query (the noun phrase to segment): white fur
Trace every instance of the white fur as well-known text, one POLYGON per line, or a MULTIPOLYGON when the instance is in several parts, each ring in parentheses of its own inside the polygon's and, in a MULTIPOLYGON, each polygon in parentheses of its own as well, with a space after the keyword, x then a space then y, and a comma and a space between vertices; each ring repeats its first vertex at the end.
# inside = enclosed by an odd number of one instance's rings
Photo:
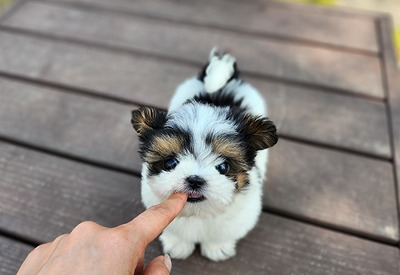
POLYGON ((222 58, 218 57, 217 53, 213 50, 210 56, 210 64, 207 68, 206 73, 204 80, 204 87, 205 91, 209 93, 213 93, 217 91, 223 87, 227 82, 230 78, 234 72, 234 68, 233 66, 236 61, 234 57, 229 54, 225 54, 222 58))
MULTIPOLYGON (((169 253, 171 257, 183 259, 190 256, 198 242, 201 246, 201 254, 215 261, 224 260, 235 255, 236 242, 247 234, 255 225, 261 212, 262 202, 262 185, 266 171, 266 166, 268 155, 267 150, 259 151, 255 159, 256 164, 249 173, 249 184, 244 191, 236 192, 232 182, 218 172, 214 167, 223 161, 208 148, 204 141, 206 132, 219 132, 225 133, 232 131, 233 127, 230 122, 223 119, 225 110, 205 105, 195 107, 184 103, 195 96, 205 91, 204 83, 195 78, 184 81, 178 88, 170 103, 168 126, 173 127, 177 125, 184 129, 188 127, 193 133, 196 158, 188 154, 180 155, 179 164, 174 172, 163 172, 155 177, 148 177, 148 165, 144 163, 142 169, 142 200, 147 208, 161 202, 174 192, 183 191, 185 178, 191 175, 199 175, 211 184, 204 190, 205 201, 194 203, 187 203, 181 213, 164 231, 160 237, 165 253, 169 253)), ((235 94, 235 98, 243 98, 242 104, 248 108, 250 114, 266 116, 266 108, 263 99, 257 90, 250 85, 242 81, 232 80, 223 88, 235 94)))

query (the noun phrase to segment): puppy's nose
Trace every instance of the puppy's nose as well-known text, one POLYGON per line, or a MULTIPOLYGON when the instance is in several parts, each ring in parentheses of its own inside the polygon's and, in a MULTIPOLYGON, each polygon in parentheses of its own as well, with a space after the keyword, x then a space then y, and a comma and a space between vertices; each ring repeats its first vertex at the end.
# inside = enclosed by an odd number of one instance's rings
POLYGON ((191 175, 193 176, 189 176, 186 180, 190 188, 192 188, 194 190, 200 189, 206 182, 204 179, 196 175, 191 175))

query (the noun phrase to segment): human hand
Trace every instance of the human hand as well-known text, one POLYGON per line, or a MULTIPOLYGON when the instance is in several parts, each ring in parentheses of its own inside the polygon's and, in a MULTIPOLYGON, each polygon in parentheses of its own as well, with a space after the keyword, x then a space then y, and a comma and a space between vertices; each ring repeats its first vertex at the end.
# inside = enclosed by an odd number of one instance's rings
POLYGON ((168 255, 158 257, 149 262, 144 269, 144 255, 147 245, 157 237, 172 221, 181 211, 187 199, 187 194, 177 193, 162 203, 151 207, 129 222, 114 228, 107 228, 92 222, 84 222, 75 227, 70 234, 61 235, 52 242, 41 245, 34 249, 28 256, 18 271, 18 275, 27 274, 148 274, 169 274, 171 269, 171 260, 168 255))

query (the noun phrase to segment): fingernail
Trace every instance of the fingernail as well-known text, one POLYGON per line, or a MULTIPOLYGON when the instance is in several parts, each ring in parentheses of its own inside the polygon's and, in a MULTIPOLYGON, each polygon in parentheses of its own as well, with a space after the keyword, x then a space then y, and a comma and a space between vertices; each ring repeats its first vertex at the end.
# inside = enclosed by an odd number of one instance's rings
POLYGON ((172 266, 172 264, 170 256, 167 254, 165 254, 163 260, 164 265, 166 266, 169 271, 170 272, 171 272, 172 266))

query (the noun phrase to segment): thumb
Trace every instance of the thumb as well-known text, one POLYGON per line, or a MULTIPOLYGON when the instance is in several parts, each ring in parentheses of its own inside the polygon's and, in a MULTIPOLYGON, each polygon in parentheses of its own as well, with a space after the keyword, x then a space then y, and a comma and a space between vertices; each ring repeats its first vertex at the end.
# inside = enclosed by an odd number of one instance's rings
POLYGON ((163 255, 165 256, 159 256, 155 258, 148 263, 146 267, 143 271, 143 275, 169 275, 172 267, 171 257, 167 254, 163 255))

